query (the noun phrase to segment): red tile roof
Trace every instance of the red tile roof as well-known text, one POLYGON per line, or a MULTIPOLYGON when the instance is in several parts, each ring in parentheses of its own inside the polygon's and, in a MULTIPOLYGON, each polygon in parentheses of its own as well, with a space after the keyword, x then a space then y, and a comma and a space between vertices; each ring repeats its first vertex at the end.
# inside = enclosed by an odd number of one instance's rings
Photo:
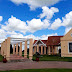
MULTIPOLYGON (((45 45, 47 42, 47 40, 41 40, 45 45)), ((37 40, 35 40, 33 44, 35 44, 37 40)))
POLYGON ((60 41, 60 38, 64 36, 51 36, 49 37, 48 38, 46 45, 48 46, 55 45, 59 45, 60 41))
MULTIPOLYGON (((49 38, 48 36, 48 40, 41 40, 42 42, 48 46, 52 46, 53 45, 58 46, 60 42, 60 38, 64 36, 50 36, 49 38)), ((35 44, 37 40, 35 40, 33 44, 35 44)))

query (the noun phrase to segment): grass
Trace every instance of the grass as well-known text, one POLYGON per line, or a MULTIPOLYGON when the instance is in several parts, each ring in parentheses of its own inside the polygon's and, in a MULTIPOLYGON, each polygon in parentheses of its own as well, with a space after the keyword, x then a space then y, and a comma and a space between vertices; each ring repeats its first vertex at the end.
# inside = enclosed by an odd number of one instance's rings
MULTIPOLYGON (((57 55, 40 55, 42 56, 38 59, 41 61, 63 61, 72 62, 72 57, 61 57, 57 55)), ((36 60, 36 58, 37 57, 33 56, 33 60, 36 60)))
POLYGON ((1 72, 72 72, 72 69, 25 69, 23 70, 16 70, 4 71, 0 71, 1 72))
POLYGON ((0 55, 0 63, 3 59, 3 56, 0 55))

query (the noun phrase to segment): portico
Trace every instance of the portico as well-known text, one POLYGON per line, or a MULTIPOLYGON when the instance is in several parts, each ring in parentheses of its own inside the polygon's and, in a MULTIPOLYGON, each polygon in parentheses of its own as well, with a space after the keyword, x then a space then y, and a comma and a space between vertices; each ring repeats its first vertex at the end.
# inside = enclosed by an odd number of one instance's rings
POLYGON ((24 46, 24 59, 27 58, 27 45, 29 45, 29 59, 32 59, 33 55, 33 39, 19 38, 13 38, 7 37, 9 38, 5 39, 6 40, 2 42, 1 45, 1 54, 2 56, 6 56, 6 58, 9 62, 11 60, 12 58, 11 59, 12 54, 10 54, 10 43, 13 47, 13 55, 20 56, 22 57, 22 49, 24 46), (28 41, 29 43, 30 44, 27 43, 28 41), (18 48, 19 45, 19 50, 18 48), (15 50, 16 47, 16 52, 15 50), (23 47, 22 48, 22 46, 23 46, 23 47))
POLYGON ((33 51, 34 54, 37 52, 41 54, 41 55, 46 54, 46 44, 42 42, 46 41, 44 40, 45 41, 37 40, 33 46, 34 53, 33 51))

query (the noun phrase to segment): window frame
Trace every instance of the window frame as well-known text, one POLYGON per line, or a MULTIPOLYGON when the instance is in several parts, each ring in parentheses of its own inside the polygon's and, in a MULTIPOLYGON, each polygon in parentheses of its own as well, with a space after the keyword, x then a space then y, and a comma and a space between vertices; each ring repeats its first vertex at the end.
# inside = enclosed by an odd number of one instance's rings
POLYGON ((69 51, 69 43, 72 43, 72 42, 68 42, 68 53, 71 53, 72 55, 72 52, 69 51))

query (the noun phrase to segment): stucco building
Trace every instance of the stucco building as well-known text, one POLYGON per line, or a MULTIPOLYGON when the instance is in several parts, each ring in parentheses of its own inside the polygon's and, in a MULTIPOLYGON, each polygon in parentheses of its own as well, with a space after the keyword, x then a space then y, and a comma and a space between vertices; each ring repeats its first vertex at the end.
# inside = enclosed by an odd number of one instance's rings
POLYGON ((64 36, 49 36, 47 40, 35 40, 33 45, 34 51, 34 55, 35 53, 35 52, 39 52, 41 55, 45 54, 52 55, 50 54, 54 55, 59 53, 58 50, 58 49, 60 46, 60 38, 64 36))
POLYGON ((61 56, 64 57, 72 57, 72 28, 65 36, 61 38, 61 56))
POLYGON ((38 52, 42 55, 45 54, 47 54, 47 45, 46 47, 47 40, 35 40, 33 46, 34 50, 33 48, 34 52, 34 55, 37 51, 38 52))

